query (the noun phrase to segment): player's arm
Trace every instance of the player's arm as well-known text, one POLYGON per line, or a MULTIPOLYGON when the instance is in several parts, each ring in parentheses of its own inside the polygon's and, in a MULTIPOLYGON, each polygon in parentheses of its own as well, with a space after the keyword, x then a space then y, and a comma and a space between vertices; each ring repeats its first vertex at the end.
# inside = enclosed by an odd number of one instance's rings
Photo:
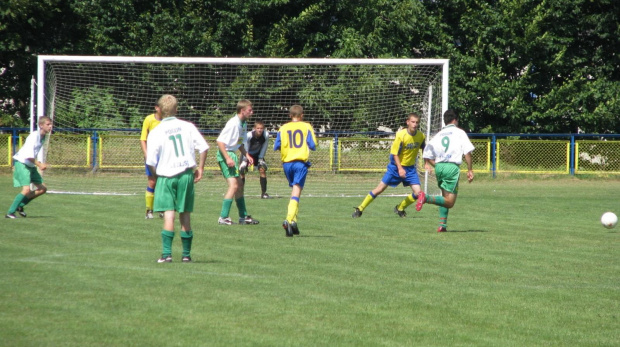
POLYGON ((406 173, 400 161, 400 159, 398 155, 400 152, 402 148, 402 139, 398 136, 397 136, 394 141, 391 148, 390 153, 392 157, 394 162, 398 169, 399 176, 403 178, 406 177, 406 173))
POLYGON ((276 138, 274 142, 274 151, 277 151, 281 149, 281 143, 280 132, 278 132, 276 138))
POLYGON ((158 163, 159 157, 159 146, 157 146, 157 138, 152 136, 147 139, 147 154, 145 158, 145 163, 148 165, 151 172, 155 178, 157 178, 156 167, 158 163))
POLYGON ((473 163, 472 158, 471 152, 467 152, 464 157, 467 164, 468 170, 467 174, 468 182, 470 183, 473 181, 474 177, 474 175, 472 163, 473 163))
POLYGON ((235 165, 235 163, 233 159, 228 155, 228 150, 227 152, 225 143, 218 141, 217 142, 218 150, 219 150, 222 156, 225 160, 228 167, 234 167, 235 165))
POLYGON ((254 161, 251 155, 246 151, 245 147, 246 146, 242 144, 239 148, 240 151, 242 155, 242 157, 246 158, 250 166, 254 164, 254 161))
POLYGON ((195 171, 194 172, 194 183, 196 183, 200 181, 203 175, 204 169, 205 164, 208 151, 208 149, 200 153, 199 158, 199 162, 197 167, 195 171))
POLYGON ((306 141, 310 150, 315 151, 316 149, 316 136, 312 127, 310 127, 309 131, 308 129, 307 139, 306 141))
POLYGON ((435 165, 434 155, 432 150, 432 146, 430 143, 427 147, 426 145, 423 154, 425 170, 429 172, 433 170, 432 169, 435 165))
MULTIPOLYGON (((269 135, 267 131, 265 130, 263 134, 265 141, 263 144, 259 153, 258 156, 259 159, 263 159, 266 153, 268 145, 269 139, 269 135)), ((249 139, 248 142, 249 144, 249 139)))
POLYGON ((140 141, 141 146, 145 160, 146 160, 147 154, 147 142, 149 131, 148 132, 149 125, 146 119, 143 123, 141 134, 140 141))
POLYGON ((406 176, 406 172, 404 168, 403 168, 398 155, 394 155, 392 154, 394 162, 398 169, 399 176, 402 178, 405 178, 406 176))
POLYGON ((31 158, 32 162, 42 171, 47 169, 48 165, 46 163, 38 161, 36 158, 31 158))
POLYGON ((144 156, 144 157, 146 161, 147 151, 147 141, 141 140, 140 140, 141 146, 144 156))

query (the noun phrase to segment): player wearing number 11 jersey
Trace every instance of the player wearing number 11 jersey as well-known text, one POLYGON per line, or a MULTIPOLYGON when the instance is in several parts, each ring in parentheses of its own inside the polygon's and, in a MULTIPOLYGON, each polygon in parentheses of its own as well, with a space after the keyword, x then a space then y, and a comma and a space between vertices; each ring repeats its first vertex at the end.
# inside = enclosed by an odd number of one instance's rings
POLYGON ((209 146, 193 124, 176 118, 177 108, 177 99, 171 95, 164 95, 159 99, 158 104, 162 112, 163 119, 160 124, 149 133, 147 140, 147 152, 146 163, 157 177, 157 182, 155 188, 154 211, 164 211, 164 224, 161 233, 163 249, 162 256, 157 262, 163 263, 172 261, 172 243, 174 236, 174 227, 175 211, 179 213, 179 218, 181 225, 181 237, 183 248, 182 262, 191 262, 190 254, 193 236, 190 220, 190 215, 194 207, 194 184, 201 180, 209 146), (195 159, 195 150, 200 153, 198 165, 195 159))
POLYGON ((298 208, 300 196, 304 186, 308 170, 311 164, 308 160, 310 150, 316 150, 316 137, 312 126, 308 123, 303 121, 303 108, 299 105, 293 105, 288 112, 292 121, 283 125, 279 130, 274 145, 274 150, 280 150, 284 172, 292 191, 286 218, 283 223, 283 227, 288 237, 299 234, 299 230, 297 226, 297 220, 298 208))
POLYGON ((475 148, 464 131, 458 128, 458 116, 456 112, 452 110, 447 110, 443 116, 446 126, 431 139, 424 150, 423 155, 425 162, 425 168, 429 173, 434 166, 438 185, 442 192, 442 196, 429 196, 424 200, 418 201, 416 209, 421 209, 424 203, 434 204, 439 206, 439 223, 438 232, 443 232, 447 231, 447 221, 449 209, 453 207, 457 197, 460 174, 460 167, 464 155, 468 170, 467 175, 468 181, 471 183, 474 178, 471 153, 475 148))

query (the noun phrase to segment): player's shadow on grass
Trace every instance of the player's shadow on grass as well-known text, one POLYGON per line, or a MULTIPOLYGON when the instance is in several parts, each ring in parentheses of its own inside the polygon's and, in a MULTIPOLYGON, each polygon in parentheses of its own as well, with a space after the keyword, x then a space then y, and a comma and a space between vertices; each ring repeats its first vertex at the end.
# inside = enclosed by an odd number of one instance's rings
POLYGON ((294 236, 294 238, 300 238, 298 237, 305 238, 332 238, 336 236, 330 235, 313 235, 303 234, 299 233, 301 234, 299 235, 294 236))
POLYGON ((474 229, 471 229, 467 230, 448 230, 443 233, 462 233, 479 232, 489 232, 486 230, 474 229))

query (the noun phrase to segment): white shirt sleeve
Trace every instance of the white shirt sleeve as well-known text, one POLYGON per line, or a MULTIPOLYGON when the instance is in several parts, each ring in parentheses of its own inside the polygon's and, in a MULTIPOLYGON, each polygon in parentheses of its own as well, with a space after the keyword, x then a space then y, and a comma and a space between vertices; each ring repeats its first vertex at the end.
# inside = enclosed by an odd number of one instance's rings
MULTIPOLYGON (((258 156, 258 158, 264 158, 265 155, 267 150, 269 139, 269 134, 267 130, 264 130, 263 135, 265 139, 265 141, 262 146, 258 156)), ((246 148, 247 150, 247 145, 246 148)), ((248 141, 249 143, 249 140, 248 141)))

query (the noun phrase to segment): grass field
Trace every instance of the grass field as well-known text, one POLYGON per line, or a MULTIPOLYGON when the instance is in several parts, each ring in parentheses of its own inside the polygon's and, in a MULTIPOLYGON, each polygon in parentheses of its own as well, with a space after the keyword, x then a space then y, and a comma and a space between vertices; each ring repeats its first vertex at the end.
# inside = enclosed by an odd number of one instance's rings
MULTIPOLYGON (((302 198, 299 217, 300 237, 286 238, 280 224, 286 211, 287 197, 268 200, 248 198, 248 211, 262 223, 255 226, 216 226, 222 198, 208 194, 199 195, 193 219, 194 240, 193 263, 182 264, 180 238, 175 237, 172 264, 156 264, 161 251, 161 220, 143 220, 143 196, 81 196, 49 194, 27 206, 28 218, 0 220, 0 253, 5 264, 0 268, 0 346, 620 346, 620 227, 608 231, 599 224, 600 215, 607 210, 620 214, 620 181, 609 179, 480 179, 471 184, 462 184, 457 204, 450 212, 449 233, 436 233, 437 207, 428 205, 418 214, 411 206, 407 219, 399 219, 392 211, 400 197, 379 197, 358 220, 350 217, 360 198, 302 198)), ((5 213, 18 190, 11 187, 11 177, 0 175, 0 205, 5 213)), ((374 184, 359 189, 368 191, 374 184)))

